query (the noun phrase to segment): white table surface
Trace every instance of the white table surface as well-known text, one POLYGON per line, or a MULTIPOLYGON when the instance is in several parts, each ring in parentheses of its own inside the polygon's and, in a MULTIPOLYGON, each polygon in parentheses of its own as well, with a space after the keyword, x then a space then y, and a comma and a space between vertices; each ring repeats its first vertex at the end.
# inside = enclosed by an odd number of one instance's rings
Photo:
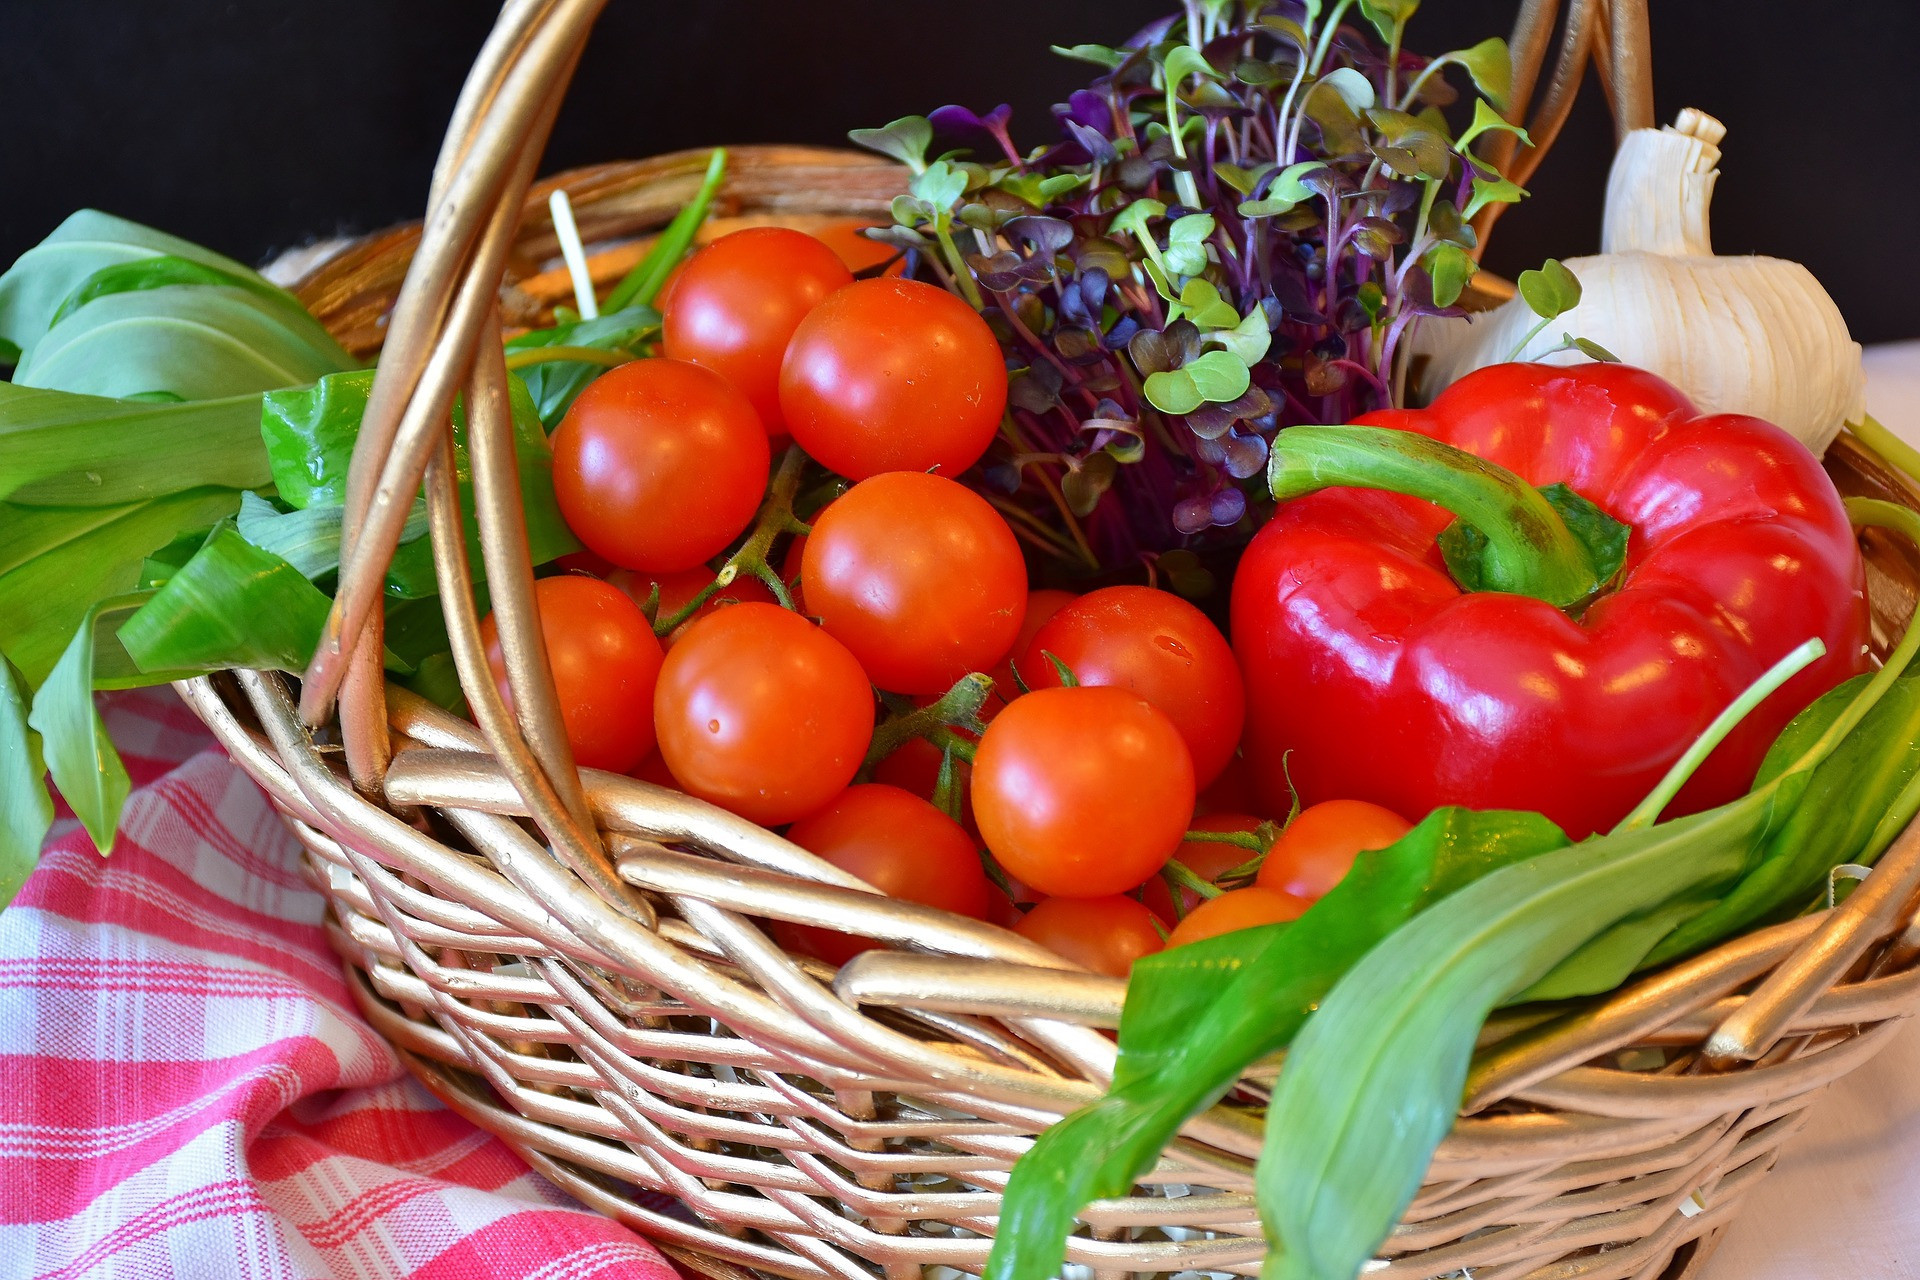
MULTIPOLYGON (((1840 1082, 1814 1107, 1807 1126, 1787 1144, 1776 1168, 1751 1192, 1702 1280, 1920 1280, 1920 1021, 1911 1022, 1878 1057, 1840 1082)), ((1912 443, 1920 446, 1920 340, 1867 349, 1868 412, 1912 443)))

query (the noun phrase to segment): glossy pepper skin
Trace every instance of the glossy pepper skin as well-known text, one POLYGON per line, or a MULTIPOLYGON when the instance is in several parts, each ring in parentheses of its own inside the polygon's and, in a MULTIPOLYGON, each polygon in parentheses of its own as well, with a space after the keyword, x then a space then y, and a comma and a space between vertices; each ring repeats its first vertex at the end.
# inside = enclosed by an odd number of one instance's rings
POLYGON ((1537 487, 1562 482, 1632 529, 1621 574, 1588 605, 1572 614, 1527 595, 1461 591, 1439 556, 1435 538, 1455 517, 1439 505, 1379 489, 1328 488, 1283 502, 1245 554, 1232 589, 1232 639, 1248 685, 1248 759, 1271 803, 1286 806, 1289 775, 1303 804, 1341 797, 1371 800, 1415 820, 1439 805, 1540 810, 1575 838, 1610 828, 1639 802, 1717 713, 1789 650, 1817 635, 1828 652, 1751 713, 1682 790, 1670 815, 1713 806, 1744 791, 1777 732, 1816 696, 1864 668, 1868 624, 1860 552, 1839 498, 1816 458, 1784 432, 1752 417, 1699 415, 1677 390, 1652 374, 1617 364, 1505 365, 1478 370, 1446 390, 1428 410, 1378 411, 1360 423, 1421 433, 1496 463, 1537 487))

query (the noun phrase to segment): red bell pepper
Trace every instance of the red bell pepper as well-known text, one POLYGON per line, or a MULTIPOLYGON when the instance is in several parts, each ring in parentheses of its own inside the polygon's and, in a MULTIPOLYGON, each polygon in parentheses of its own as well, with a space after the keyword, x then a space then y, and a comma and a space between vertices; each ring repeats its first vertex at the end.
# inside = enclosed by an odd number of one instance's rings
POLYGON ((1247 756, 1271 803, 1287 804, 1289 778, 1303 804, 1341 796, 1375 801, 1415 821, 1438 805, 1539 810, 1578 839, 1622 819, 1720 711, 1789 650, 1817 636, 1828 652, 1754 710, 1697 772, 1669 812, 1688 812, 1732 799, 1749 785, 1770 742, 1799 709, 1865 665, 1868 622, 1859 549, 1838 495, 1815 457, 1783 431, 1749 416, 1703 415, 1656 375, 1617 364, 1500 366, 1469 374, 1424 410, 1377 411, 1349 427, 1294 427, 1279 434, 1269 473, 1282 505, 1246 551, 1233 587, 1232 637, 1249 689, 1247 756))

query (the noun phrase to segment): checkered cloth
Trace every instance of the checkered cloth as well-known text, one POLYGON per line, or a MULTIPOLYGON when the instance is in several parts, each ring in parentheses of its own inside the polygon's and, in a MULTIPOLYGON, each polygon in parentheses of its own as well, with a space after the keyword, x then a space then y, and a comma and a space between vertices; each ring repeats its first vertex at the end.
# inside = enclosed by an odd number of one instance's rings
POLYGON ((321 929, 323 902, 297 871, 297 847, 264 798, 169 690, 104 697, 103 709, 135 783, 114 855, 104 860, 64 809, 39 868, 0 919, 0 1276, 68 1280, 132 1277, 473 1280, 673 1280, 676 1273, 650 1245, 619 1225, 581 1208, 492 1138, 437 1104, 358 1015, 321 929))

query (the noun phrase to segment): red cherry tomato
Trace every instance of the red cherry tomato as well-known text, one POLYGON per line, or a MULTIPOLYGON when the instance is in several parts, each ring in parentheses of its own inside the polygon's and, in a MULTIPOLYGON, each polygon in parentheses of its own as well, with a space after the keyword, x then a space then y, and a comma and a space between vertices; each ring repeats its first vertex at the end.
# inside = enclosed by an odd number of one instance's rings
POLYGON ((1160 710, 1121 689, 1088 687, 1039 690, 1015 699, 989 724, 975 754, 972 789, 975 816, 985 843, 1009 873, 1051 896, 1096 897, 1131 890, 1160 868, 1180 843, 1193 807, 1194 790, 1191 760, 1176 727, 1160 710))
MULTIPOLYGON (((875 886, 890 897, 936 907, 976 919, 988 918, 991 889, 972 841, 961 828, 927 802, 889 785, 868 784, 849 787, 822 809, 793 824, 787 839, 875 886)), ((813 926, 788 924, 775 931, 793 947, 837 965, 878 944, 869 939, 813 926)))
MULTIPOLYGON (((535 600, 566 736, 578 765, 624 773, 638 764, 654 745, 651 705, 662 662, 660 647, 640 610, 620 590, 600 581, 575 574, 539 579, 535 584, 535 600)), ((491 613, 481 623, 481 637, 497 686, 511 709, 513 700, 506 681, 506 666, 495 619, 491 613)))
POLYGON ((1022 691, 1013 673, 1013 659, 1023 652, 1035 633, 1062 608, 1077 598, 1074 593, 1056 589, 1041 588, 1029 591, 1025 616, 1008 658, 995 666, 991 672, 995 681, 995 694, 1000 703, 1009 702, 1022 691))
POLYGON ((809 536, 805 534, 797 534, 792 538, 783 554, 779 571, 783 581, 788 587, 796 608, 803 613, 807 613, 802 588, 802 569, 805 547, 809 536))
MULTIPOLYGON (((1214 841, 1186 840, 1176 850, 1172 857, 1206 881, 1216 883, 1222 874, 1251 860, 1256 854, 1238 845, 1214 841)), ((1145 883, 1142 897, 1145 904, 1163 920, 1177 920, 1193 910, 1203 899, 1194 890, 1183 888, 1179 891, 1179 909, 1175 910, 1174 895, 1163 876, 1156 876, 1145 883)), ((1194 817, 1189 831, 1253 833, 1263 820, 1243 813, 1216 813, 1194 817)))
POLYGON ((1359 852, 1387 848, 1411 830, 1411 825, 1397 814, 1378 805, 1358 800, 1341 799, 1321 802, 1303 809, 1283 831, 1266 857, 1255 882, 1262 887, 1282 890, 1311 901, 1323 896, 1347 874, 1359 852))
POLYGON ((1243 813, 1256 811, 1262 808, 1256 784, 1243 754, 1236 752, 1213 782, 1202 789, 1197 802, 1199 812, 1203 814, 1224 812, 1243 813))
POLYGON ((1254 886, 1228 892, 1201 904, 1183 919, 1167 939, 1166 946, 1172 948, 1233 931, 1297 919, 1311 904, 1306 900, 1278 890, 1254 886))
POLYGON ((1165 942, 1155 914, 1135 899, 1120 894, 1094 898, 1051 897, 1038 904, 1017 923, 1015 931, 1094 972, 1120 978, 1127 977, 1135 959, 1161 950, 1165 942))
POLYGON ((636 767, 629 771, 629 777, 674 791, 681 791, 680 785, 673 777, 656 747, 636 767))
MULTIPOLYGON (((657 584, 659 591, 655 616, 659 620, 675 616, 716 577, 714 571, 701 567, 670 574, 646 575, 629 570, 616 570, 607 578, 638 604, 644 607, 657 584)), ((770 589, 755 576, 741 574, 702 603, 693 615, 677 626, 662 639, 663 647, 670 649, 696 620, 729 605, 741 603, 777 603, 770 589)))
POLYGON ((747 399, 713 371, 672 359, 645 359, 619 366, 598 377, 576 398, 553 437, 555 494, 568 525, 587 547, 619 566, 653 572, 690 570, 720 552, 751 523, 766 487, 770 454, 766 436, 747 399))
POLYGON ((694 623, 666 657, 653 701, 661 757, 686 792, 768 826, 789 822, 820 807, 847 786, 861 762, 873 729, 873 694, 858 663, 844 647, 807 619, 773 605, 745 603, 722 609, 694 623))
POLYGON ((1007 397, 1006 369, 998 343, 984 320, 962 300, 936 286, 904 279, 882 278, 856 282, 829 297, 801 322, 786 353, 780 376, 780 403, 789 431, 807 453, 834 471, 857 480, 888 471, 926 472, 938 468, 944 476, 956 477, 981 457, 997 432, 1007 397))
POLYGON ((1176 723, 1192 754, 1196 779, 1204 787, 1224 770, 1237 745, 1245 717, 1244 686, 1232 650, 1218 628, 1197 608, 1169 592, 1140 586, 1115 586, 1092 592, 1061 609, 1035 633, 1014 660, 1019 673, 1032 689, 1059 686, 1060 676, 1045 655, 1050 653, 1067 666, 1082 685, 1123 687, 1158 707, 1176 723))
POLYGON ((800 231, 775 227, 757 227, 731 232, 703 248, 686 263, 662 312, 663 351, 667 356, 705 366, 722 375, 749 399, 770 436, 785 435, 779 400, 781 362, 796 328, 828 295, 852 282, 852 274, 833 248, 800 231))
POLYGON ((886 473, 860 482, 816 517, 802 556, 807 609, 857 656, 877 686, 899 693, 939 693, 968 672, 985 671, 1010 651, 1025 612, 1027 593, 1025 564, 1011 529, 986 501, 953 480, 915 472, 886 473))

